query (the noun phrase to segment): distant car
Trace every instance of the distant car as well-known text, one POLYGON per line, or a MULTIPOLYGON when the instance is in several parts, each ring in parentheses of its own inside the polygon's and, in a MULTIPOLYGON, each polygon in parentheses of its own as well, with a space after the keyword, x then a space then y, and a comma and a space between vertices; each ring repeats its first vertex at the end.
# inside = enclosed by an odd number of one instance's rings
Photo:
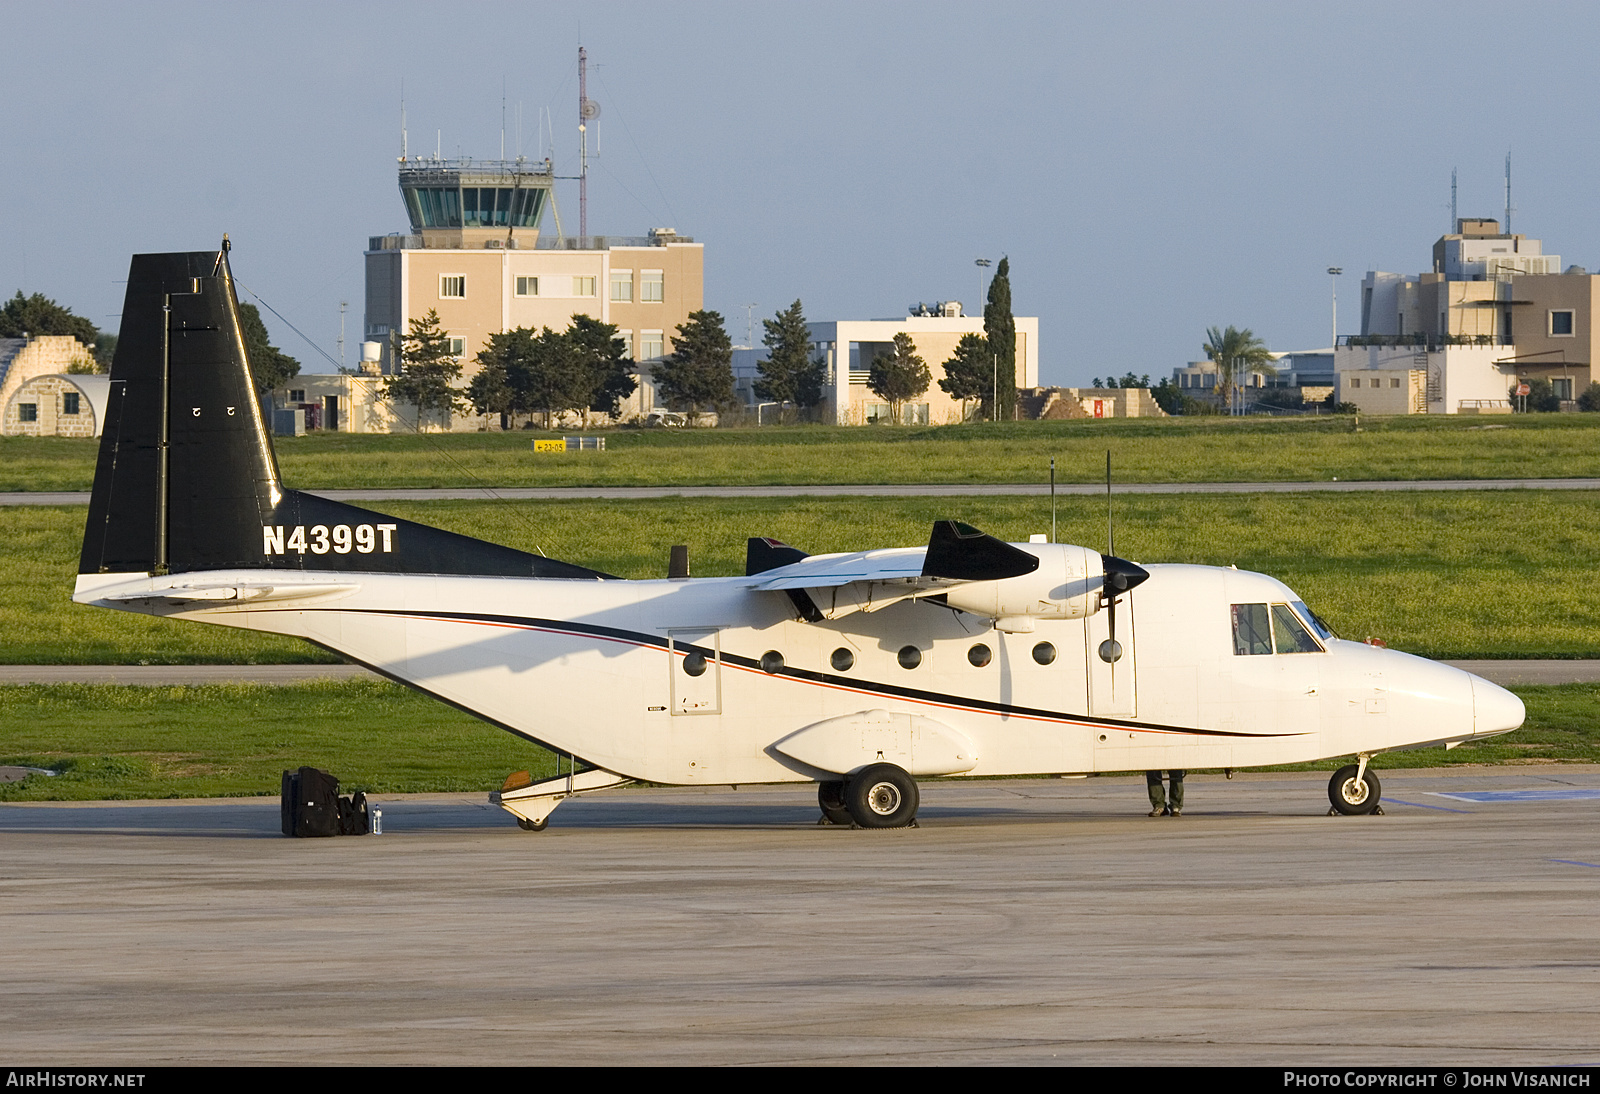
POLYGON ((651 412, 646 418, 643 425, 648 428, 679 428, 686 427, 689 423, 688 416, 681 413, 660 410, 651 412))

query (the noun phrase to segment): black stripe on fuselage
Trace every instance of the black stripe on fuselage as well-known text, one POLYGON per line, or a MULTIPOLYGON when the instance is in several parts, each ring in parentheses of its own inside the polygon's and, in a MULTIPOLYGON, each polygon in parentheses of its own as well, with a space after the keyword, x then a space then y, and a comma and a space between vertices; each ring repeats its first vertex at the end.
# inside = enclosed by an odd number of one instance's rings
MULTIPOLYGON (((722 650, 720 654, 721 663, 769 675, 848 690, 948 706, 957 706, 990 713, 1086 724, 1092 726, 1215 738, 1264 739, 1304 735, 1298 733, 1262 734, 1167 725, 1020 706, 786 666, 775 673, 766 673, 758 659, 722 650)), ((323 610, 503 626, 587 636, 666 650, 667 639, 647 632, 562 620, 480 613, 413 611, 381 609, 328 608, 323 610)), ((673 642, 673 653, 695 652, 714 659, 719 652, 711 648, 673 642)))

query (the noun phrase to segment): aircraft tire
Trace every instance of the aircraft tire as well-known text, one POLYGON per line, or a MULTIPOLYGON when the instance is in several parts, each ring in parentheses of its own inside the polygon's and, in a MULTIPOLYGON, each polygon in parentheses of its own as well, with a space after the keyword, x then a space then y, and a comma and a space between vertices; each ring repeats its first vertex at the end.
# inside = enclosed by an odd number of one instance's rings
POLYGON ((849 826, 853 820, 845 801, 845 782, 841 781, 821 781, 818 786, 818 800, 824 818, 830 825, 849 826))
POLYGON ((1329 797, 1334 810, 1345 815, 1369 815, 1378 809, 1381 796, 1381 785, 1372 768, 1368 768, 1364 777, 1364 785, 1355 782, 1359 766, 1352 764, 1341 768, 1334 773, 1329 784, 1329 797))
POLYGON ((914 822, 919 800, 919 790, 916 780, 905 770, 893 764, 881 763, 867 766, 847 781, 844 787, 844 802, 851 818, 861 828, 892 828, 909 826, 914 822))
POLYGON ((525 831, 536 832, 543 831, 548 825, 548 818, 537 822, 528 820, 520 817, 517 820, 518 826, 525 831))

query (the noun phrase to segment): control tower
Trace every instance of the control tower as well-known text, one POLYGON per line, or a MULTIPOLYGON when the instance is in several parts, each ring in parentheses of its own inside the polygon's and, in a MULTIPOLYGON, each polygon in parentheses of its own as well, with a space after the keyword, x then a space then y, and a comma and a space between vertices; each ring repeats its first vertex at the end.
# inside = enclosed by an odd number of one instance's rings
POLYGON ((538 236, 541 217, 553 194, 554 175, 551 161, 444 159, 418 157, 399 161, 399 183, 414 235, 421 235, 423 248, 460 249, 498 248, 533 249, 538 236))

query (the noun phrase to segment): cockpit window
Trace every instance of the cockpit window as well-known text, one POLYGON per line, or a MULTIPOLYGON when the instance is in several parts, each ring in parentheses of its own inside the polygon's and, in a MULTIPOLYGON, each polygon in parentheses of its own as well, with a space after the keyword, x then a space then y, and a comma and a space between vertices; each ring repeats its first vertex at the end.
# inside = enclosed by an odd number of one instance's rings
POLYGON ((1309 652, 1321 652, 1320 647, 1307 631, 1305 627, 1287 604, 1272 604, 1272 611, 1276 653, 1283 654, 1309 652))
POLYGON ((1232 608, 1233 645, 1235 655, 1270 655, 1273 651, 1272 637, 1266 604, 1234 604, 1232 608))
MULTIPOLYGON (((1307 626, 1289 604, 1234 604, 1231 608, 1234 653, 1241 656, 1322 652, 1323 648, 1308 630, 1307 626)), ((1307 617, 1316 619, 1307 611, 1307 617)))
POLYGON ((1296 601, 1291 604, 1302 620, 1306 622, 1320 639, 1326 641, 1337 637, 1329 626, 1303 602, 1296 601))

